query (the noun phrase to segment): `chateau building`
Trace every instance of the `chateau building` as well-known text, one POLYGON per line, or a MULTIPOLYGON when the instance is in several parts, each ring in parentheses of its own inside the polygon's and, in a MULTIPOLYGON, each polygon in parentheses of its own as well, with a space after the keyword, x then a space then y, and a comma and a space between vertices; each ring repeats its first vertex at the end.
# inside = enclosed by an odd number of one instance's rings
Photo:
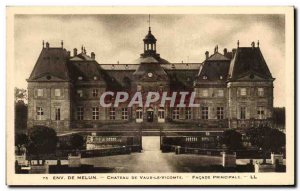
MULTIPOLYGON (((272 123, 273 103, 273 78, 264 59, 258 42, 256 46, 253 42, 250 47, 239 47, 239 43, 230 53, 226 48, 220 53, 217 45, 212 55, 205 51, 206 59, 201 63, 171 63, 161 57, 157 50, 157 40, 152 33, 150 26, 148 33, 143 40, 145 49, 138 59, 129 64, 111 64, 97 63, 94 51, 89 56, 83 46, 80 52, 74 47, 72 54, 63 47, 63 41, 60 47, 51 47, 48 42, 44 44, 38 59, 28 80, 28 128, 37 125, 45 125, 60 131, 68 131, 74 129, 84 129, 105 127, 110 128, 117 124, 127 125, 141 124, 145 126, 152 124, 162 124, 176 127, 176 124, 194 125, 198 128, 246 128, 259 123, 272 123), (160 92, 178 92, 183 91, 196 93, 195 101, 200 107, 170 107, 167 103, 163 106, 154 103, 147 107, 127 107, 128 102, 122 104, 118 107, 101 107, 99 103, 100 96, 107 91, 117 92, 124 91, 132 95, 136 92, 160 92)), ((111 97, 109 101, 113 102, 115 98, 111 97)))

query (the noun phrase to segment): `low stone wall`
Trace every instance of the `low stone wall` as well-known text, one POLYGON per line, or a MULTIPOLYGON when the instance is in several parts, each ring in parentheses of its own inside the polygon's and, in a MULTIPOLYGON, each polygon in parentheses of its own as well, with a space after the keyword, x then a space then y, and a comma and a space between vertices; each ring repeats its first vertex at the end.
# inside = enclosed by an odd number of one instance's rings
POLYGON ((223 152, 221 153, 222 157, 222 166, 226 168, 227 167, 236 167, 236 155, 235 151, 233 154, 225 153, 227 152, 223 152))
POLYGON ((68 166, 71 167, 80 167, 81 165, 81 156, 80 154, 76 156, 71 156, 73 155, 69 154, 68 159, 68 166))
POLYGON ((48 174, 49 172, 49 166, 47 165, 33 165, 32 167, 31 165, 28 173, 31 174, 48 174))
POLYGON ((255 166, 255 171, 256 173, 265 172, 276 172, 276 166, 273 164, 262 164, 256 163, 255 166))
POLYGON ((276 164, 276 162, 277 160, 279 165, 280 163, 282 166, 283 162, 283 154, 277 154, 271 153, 271 164, 276 164))
POLYGON ((15 156, 15 160, 18 161, 18 165, 27 165, 26 155, 24 154, 22 155, 17 155, 15 156))

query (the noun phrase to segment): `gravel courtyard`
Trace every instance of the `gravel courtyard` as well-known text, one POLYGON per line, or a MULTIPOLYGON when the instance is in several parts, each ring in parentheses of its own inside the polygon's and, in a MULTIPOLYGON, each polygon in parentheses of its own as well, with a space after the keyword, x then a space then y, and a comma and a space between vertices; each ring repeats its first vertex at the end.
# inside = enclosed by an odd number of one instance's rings
POLYGON ((183 154, 179 155, 175 155, 174 153, 161 153, 159 146, 159 136, 144 136, 143 139, 143 153, 133 153, 129 155, 123 155, 103 157, 89 158, 82 159, 82 163, 87 164, 92 164, 98 167, 108 167, 115 168, 115 172, 134 172, 138 173, 173 172, 190 172, 196 166, 208 166, 212 164, 221 164, 221 157, 210 156, 192 155, 187 155, 183 154))

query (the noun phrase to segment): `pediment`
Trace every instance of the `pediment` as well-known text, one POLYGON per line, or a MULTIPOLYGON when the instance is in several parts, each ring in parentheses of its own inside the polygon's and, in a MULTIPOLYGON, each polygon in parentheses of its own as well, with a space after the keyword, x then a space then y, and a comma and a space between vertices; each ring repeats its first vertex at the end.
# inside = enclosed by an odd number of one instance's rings
POLYGON ((46 82, 57 81, 66 81, 66 80, 54 75, 50 74, 42 74, 42 75, 35 77, 37 78, 32 79, 32 81, 46 81, 44 82, 48 81, 46 82))
POLYGON ((263 81, 267 80, 266 77, 264 77, 258 74, 252 73, 247 73, 243 75, 242 75, 237 78, 236 77, 236 81, 263 81))

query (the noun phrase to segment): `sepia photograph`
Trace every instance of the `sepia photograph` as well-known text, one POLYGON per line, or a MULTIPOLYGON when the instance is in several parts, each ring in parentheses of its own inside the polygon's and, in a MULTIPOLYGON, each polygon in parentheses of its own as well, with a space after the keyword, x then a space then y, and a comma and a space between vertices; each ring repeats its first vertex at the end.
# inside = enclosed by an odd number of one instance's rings
POLYGON ((176 8, 166 7, 87 7, 83 8, 59 7, 8 7, 7 12, 7 49, 8 53, 7 68, 7 116, 7 185, 14 185, 228 185, 294 185, 294 180, 294 7, 259 7, 255 10, 245 7, 176 8))

